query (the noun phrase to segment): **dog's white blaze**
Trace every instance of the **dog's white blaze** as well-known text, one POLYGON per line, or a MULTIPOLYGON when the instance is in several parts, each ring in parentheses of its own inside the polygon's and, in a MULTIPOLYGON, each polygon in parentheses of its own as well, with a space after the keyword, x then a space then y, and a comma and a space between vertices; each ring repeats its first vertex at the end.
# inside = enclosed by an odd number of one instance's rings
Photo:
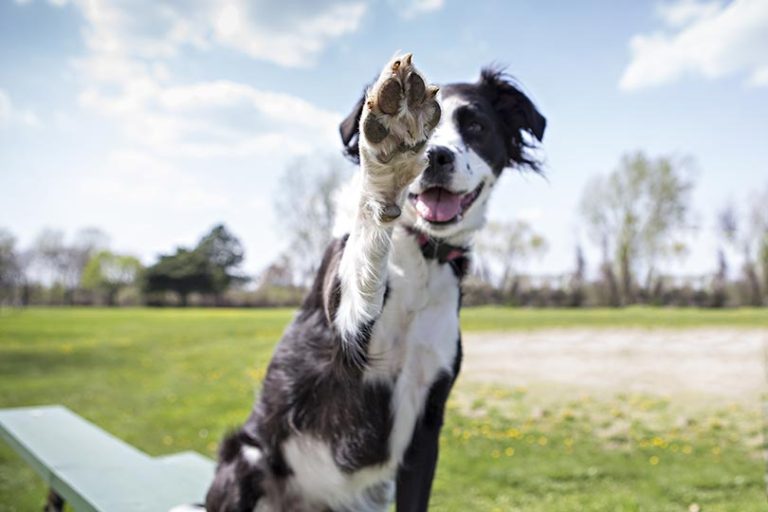
POLYGON ((364 512, 378 512, 381 508, 375 508, 363 495, 367 488, 392 479, 392 470, 389 466, 369 467, 350 474, 343 473, 334 462, 330 447, 327 443, 307 434, 297 434, 286 441, 283 445, 283 452, 293 474, 289 481, 292 492, 304 499, 309 503, 334 508, 339 508, 364 512))
MULTIPOLYGON (((451 182, 447 188, 457 191, 474 191, 481 183, 485 183, 483 189, 470 208, 464 212, 462 221, 444 226, 434 226, 420 218, 413 205, 408 200, 403 211, 403 221, 407 224, 413 226, 422 231, 444 239, 449 243, 456 245, 466 245, 470 243, 473 234, 485 224, 486 218, 487 204, 493 186, 497 178, 490 166, 472 149, 466 145, 453 118, 455 110, 467 104, 467 101, 452 95, 441 102, 443 114, 439 124, 429 141, 429 147, 442 146, 449 148, 453 153, 455 161, 455 170, 451 182)), ((417 194, 422 192, 421 175, 409 185, 409 193, 417 194)))
POLYGON ((460 107, 467 105, 467 101, 457 96, 453 96, 441 100, 441 104, 442 114, 440 122, 430 138, 429 146, 440 145, 451 148, 455 151, 460 147, 464 145, 463 139, 457 129, 454 119, 454 112, 460 107))

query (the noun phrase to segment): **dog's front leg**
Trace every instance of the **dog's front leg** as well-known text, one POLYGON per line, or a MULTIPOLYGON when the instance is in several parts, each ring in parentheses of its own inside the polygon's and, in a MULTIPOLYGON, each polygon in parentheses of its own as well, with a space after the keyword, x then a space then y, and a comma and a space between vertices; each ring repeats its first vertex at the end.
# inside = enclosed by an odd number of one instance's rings
POLYGON ((346 354, 355 357, 357 362, 364 362, 367 352, 367 338, 382 309, 387 280, 387 261, 390 249, 393 225, 401 214, 407 187, 426 165, 424 148, 429 137, 440 119, 440 108, 435 98, 438 88, 429 85, 413 65, 411 54, 394 58, 384 69, 367 94, 360 121, 360 157, 362 177, 361 193, 355 221, 339 264, 340 298, 333 322, 341 335, 346 354))

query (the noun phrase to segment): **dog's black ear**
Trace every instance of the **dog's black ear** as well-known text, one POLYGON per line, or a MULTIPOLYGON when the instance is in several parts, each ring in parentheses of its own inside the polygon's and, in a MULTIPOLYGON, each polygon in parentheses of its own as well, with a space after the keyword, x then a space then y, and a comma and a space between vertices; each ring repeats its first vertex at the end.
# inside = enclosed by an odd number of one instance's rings
POLYGON ((359 124, 362 113, 366 95, 365 90, 362 96, 357 102, 350 113, 341 123, 339 127, 341 137, 344 148, 343 152, 349 159, 356 163, 359 163, 359 124))
POLYGON ((479 85, 482 91, 489 99, 500 118, 504 132, 509 165, 517 164, 529 167, 536 171, 540 171, 540 163, 529 151, 537 146, 537 143, 542 141, 546 126, 546 119, 537 109, 533 103, 521 90, 515 80, 500 69, 489 67, 482 70, 479 85))

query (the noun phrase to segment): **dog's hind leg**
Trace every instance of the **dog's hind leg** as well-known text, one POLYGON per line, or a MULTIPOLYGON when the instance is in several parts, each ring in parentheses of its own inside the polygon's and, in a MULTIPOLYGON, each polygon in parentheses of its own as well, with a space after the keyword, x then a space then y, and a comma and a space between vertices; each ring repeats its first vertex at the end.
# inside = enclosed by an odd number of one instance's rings
POLYGON ((394 223, 400 216, 408 185, 422 172, 426 165, 424 147, 440 118, 440 107, 436 100, 437 86, 429 86, 419 71, 414 67, 410 53, 391 60, 367 93, 360 121, 360 155, 362 187, 355 220, 339 265, 339 295, 334 302, 335 309, 331 316, 342 337, 347 354, 353 356, 355 362, 364 362, 366 354, 366 340, 375 321, 382 309, 387 281, 386 270, 394 223))

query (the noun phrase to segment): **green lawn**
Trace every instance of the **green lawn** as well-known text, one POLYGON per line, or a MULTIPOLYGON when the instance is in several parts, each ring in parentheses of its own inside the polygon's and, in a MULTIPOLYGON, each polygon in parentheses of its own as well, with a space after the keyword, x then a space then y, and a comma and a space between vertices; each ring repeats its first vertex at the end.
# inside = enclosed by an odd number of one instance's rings
MULTIPOLYGON (((756 411, 736 404, 708 405, 694 414, 673 403, 649 396, 618 396, 606 399, 566 395, 541 409, 541 398, 529 390, 480 387, 460 383, 449 405, 450 411, 443 436, 441 462, 433 496, 433 511, 685 511, 696 502, 704 512, 766 510, 760 447, 762 421, 756 411)), ((192 449, 211 456, 223 431, 245 419, 274 345, 290 317, 290 310, 37 309, 0 312, 0 407, 61 403, 152 455, 192 449)), ((579 327, 666 327, 725 326, 768 328, 767 310, 720 311, 639 309, 613 310, 517 310, 501 308, 478 308, 463 311, 464 330, 498 330, 579 327)), ((44 490, 36 476, 4 444, 0 448, 0 511, 40 509, 44 490)))

